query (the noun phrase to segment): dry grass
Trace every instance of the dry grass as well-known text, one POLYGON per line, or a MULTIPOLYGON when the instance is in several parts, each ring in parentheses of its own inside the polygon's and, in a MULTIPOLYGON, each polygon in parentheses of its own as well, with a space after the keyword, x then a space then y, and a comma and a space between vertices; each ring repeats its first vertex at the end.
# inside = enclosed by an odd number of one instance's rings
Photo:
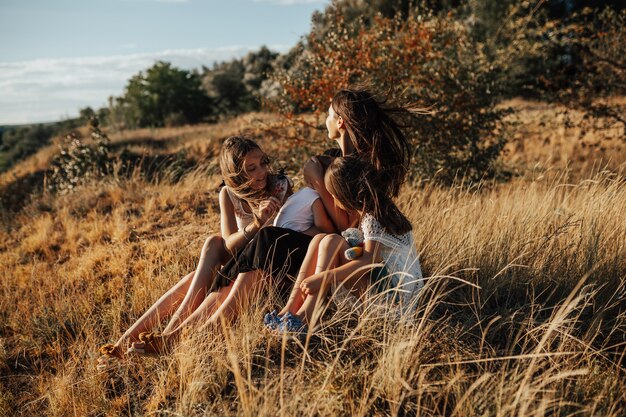
MULTIPOLYGON (((585 118, 583 112, 564 108, 556 104, 515 99, 501 104, 507 107, 512 107, 515 111, 508 120, 517 124, 512 139, 505 149, 507 153, 505 158, 508 164, 522 173, 532 167, 536 170, 542 170, 546 167, 562 169, 567 169, 581 177, 588 177, 600 166, 616 170, 626 158, 626 147, 623 142, 626 138, 625 127, 619 123, 612 123, 603 119, 585 118)), ((615 97, 609 101, 619 104, 626 102, 626 97, 615 97)))
MULTIPOLYGON (((569 170, 533 169, 534 161, 513 152, 508 157, 527 170, 510 183, 446 189, 405 187, 399 204, 410 217, 428 283, 421 294, 419 310, 414 321, 402 324, 375 311, 352 312, 344 305, 328 308, 322 328, 303 344, 269 337, 262 330, 261 315, 275 304, 275 295, 256 304, 230 332, 189 333, 172 355, 159 359, 135 359, 111 374, 98 374, 94 368, 98 345, 115 338, 177 279, 193 269, 205 237, 218 231, 215 165, 209 158, 179 183, 149 183, 138 176, 87 185, 69 196, 42 195, 3 224, 0 255, 0 415, 49 415, 421 415, 495 416, 560 415, 623 415, 626 405, 624 359, 626 336, 626 189, 623 153, 614 150, 610 169, 591 169, 594 155, 570 165, 569 170)), ((114 136, 112 141, 146 145, 151 152, 189 149, 211 156, 219 139, 251 125, 258 136, 276 119, 269 115, 253 115, 220 125, 128 133, 114 136), (169 142, 159 149, 155 141, 169 142)), ((542 144, 543 137, 528 137, 523 149, 539 159, 554 154, 553 143, 542 144)), ((527 112, 520 128, 530 132, 537 121, 527 112)), ((265 138, 261 145, 279 151, 284 146, 265 138)), ((300 150, 282 158, 287 161, 300 158, 300 150)))

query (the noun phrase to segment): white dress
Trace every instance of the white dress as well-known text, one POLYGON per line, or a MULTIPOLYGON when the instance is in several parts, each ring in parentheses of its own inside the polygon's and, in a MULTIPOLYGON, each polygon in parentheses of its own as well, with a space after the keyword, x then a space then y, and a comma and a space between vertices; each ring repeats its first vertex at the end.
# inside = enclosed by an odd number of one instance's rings
POLYGON ((402 313, 406 314, 414 311, 416 307, 417 292, 423 287, 423 278, 421 268, 414 241, 411 231, 399 236, 388 233, 376 219, 371 214, 365 214, 361 221, 361 227, 364 237, 364 241, 375 241, 381 244, 380 248, 382 260, 386 270, 382 280, 386 280, 384 299, 399 304, 402 313))

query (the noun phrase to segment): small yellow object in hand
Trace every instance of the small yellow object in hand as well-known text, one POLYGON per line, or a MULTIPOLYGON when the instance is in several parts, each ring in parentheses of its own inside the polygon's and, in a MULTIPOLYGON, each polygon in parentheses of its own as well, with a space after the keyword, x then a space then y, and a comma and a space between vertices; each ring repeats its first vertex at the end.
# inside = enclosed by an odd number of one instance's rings
POLYGON ((363 252, 363 248, 359 246, 356 246, 345 250, 345 255, 346 259, 351 260, 357 259, 358 258, 362 256, 363 252))

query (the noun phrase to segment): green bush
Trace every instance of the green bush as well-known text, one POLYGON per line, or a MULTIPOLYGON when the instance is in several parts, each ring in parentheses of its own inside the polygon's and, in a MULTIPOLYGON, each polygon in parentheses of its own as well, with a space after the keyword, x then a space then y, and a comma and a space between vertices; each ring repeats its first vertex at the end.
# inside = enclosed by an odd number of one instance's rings
POLYGON ((46 174, 48 179, 47 187, 50 192, 65 193, 74 191, 77 187, 90 181, 115 178, 128 178, 134 175, 138 175, 146 181, 167 181, 178 182, 190 171, 197 167, 197 161, 189 158, 185 149, 172 154, 157 154, 135 153, 126 149, 118 150, 114 148, 106 134, 100 128, 98 119, 94 117, 90 121, 92 143, 86 143, 72 134, 67 136, 65 144, 60 146, 60 152, 54 157, 46 174))
POLYGON ((202 83, 204 88, 214 104, 215 114, 219 116, 226 116, 239 114, 247 112, 260 110, 261 106, 260 96, 264 94, 268 77, 273 71, 273 65, 279 54, 271 51, 266 47, 261 47, 258 51, 249 53, 243 58, 221 63, 214 65, 212 69, 204 68, 202 75, 202 83))
POLYGON ((609 124, 619 122, 623 130, 626 123, 626 105, 618 103, 609 104, 603 99, 626 94, 626 14, 626 10, 616 11, 610 8, 601 10, 585 9, 579 13, 573 15, 571 19, 557 26, 554 22, 550 21, 541 29, 545 37, 556 50, 567 51, 569 58, 567 65, 563 65, 558 74, 559 80, 565 80, 566 87, 559 88, 546 80, 540 87, 541 95, 546 99, 563 103, 569 107, 584 110, 588 117, 606 120, 609 124))
POLYGON ((129 80, 122 97, 110 100, 109 123, 118 128, 161 127, 173 121, 177 124, 194 123, 200 122, 211 114, 213 110, 211 101, 202 88, 200 76, 197 72, 192 72, 175 68, 170 63, 159 61, 145 72, 140 72, 129 80))
POLYGON ((626 123, 626 105, 610 98, 626 95, 626 85, 623 80, 626 66, 626 10, 608 7, 602 9, 584 8, 566 13, 555 11, 554 7, 536 10, 532 4, 523 3, 510 8, 498 31, 485 37, 485 45, 491 60, 499 70, 504 96, 525 95, 545 101, 563 104, 569 109, 583 110, 585 116, 579 123, 584 124, 591 118, 596 129, 613 128, 619 124, 623 130, 626 123))

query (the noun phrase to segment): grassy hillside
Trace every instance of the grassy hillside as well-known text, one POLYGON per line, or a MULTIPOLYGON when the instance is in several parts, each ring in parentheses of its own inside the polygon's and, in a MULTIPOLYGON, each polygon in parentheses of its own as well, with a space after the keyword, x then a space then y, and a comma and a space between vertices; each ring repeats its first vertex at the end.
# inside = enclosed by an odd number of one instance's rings
POLYGON ((310 127, 285 127, 275 115, 253 114, 215 125, 137 131, 111 135, 113 147, 151 155, 184 152, 198 165, 180 181, 148 180, 140 171, 85 185, 67 196, 41 192, 41 183, 56 146, 47 147, 0 177, 0 189, 15 196, 2 215, 0 251, 0 416, 19 415, 395 415, 593 415, 620 416, 626 408, 626 373, 623 366, 626 342, 626 192, 624 127, 617 126, 607 130, 572 128, 553 104, 514 101, 517 124, 502 164, 518 174, 508 183, 444 189, 406 184, 398 202, 414 225, 414 234, 427 282, 414 323, 399 323, 375 310, 351 311, 347 305, 330 305, 322 327, 306 344, 277 339, 262 332, 261 316, 278 302, 275 293, 255 305, 231 331, 189 332, 173 354, 162 358, 135 358, 113 373, 96 372, 97 346, 115 339, 170 286, 194 268, 205 237, 219 230, 216 190, 220 180, 215 159, 220 139, 243 130, 258 138, 262 147, 295 173, 308 154, 326 145, 325 134, 310 127))

